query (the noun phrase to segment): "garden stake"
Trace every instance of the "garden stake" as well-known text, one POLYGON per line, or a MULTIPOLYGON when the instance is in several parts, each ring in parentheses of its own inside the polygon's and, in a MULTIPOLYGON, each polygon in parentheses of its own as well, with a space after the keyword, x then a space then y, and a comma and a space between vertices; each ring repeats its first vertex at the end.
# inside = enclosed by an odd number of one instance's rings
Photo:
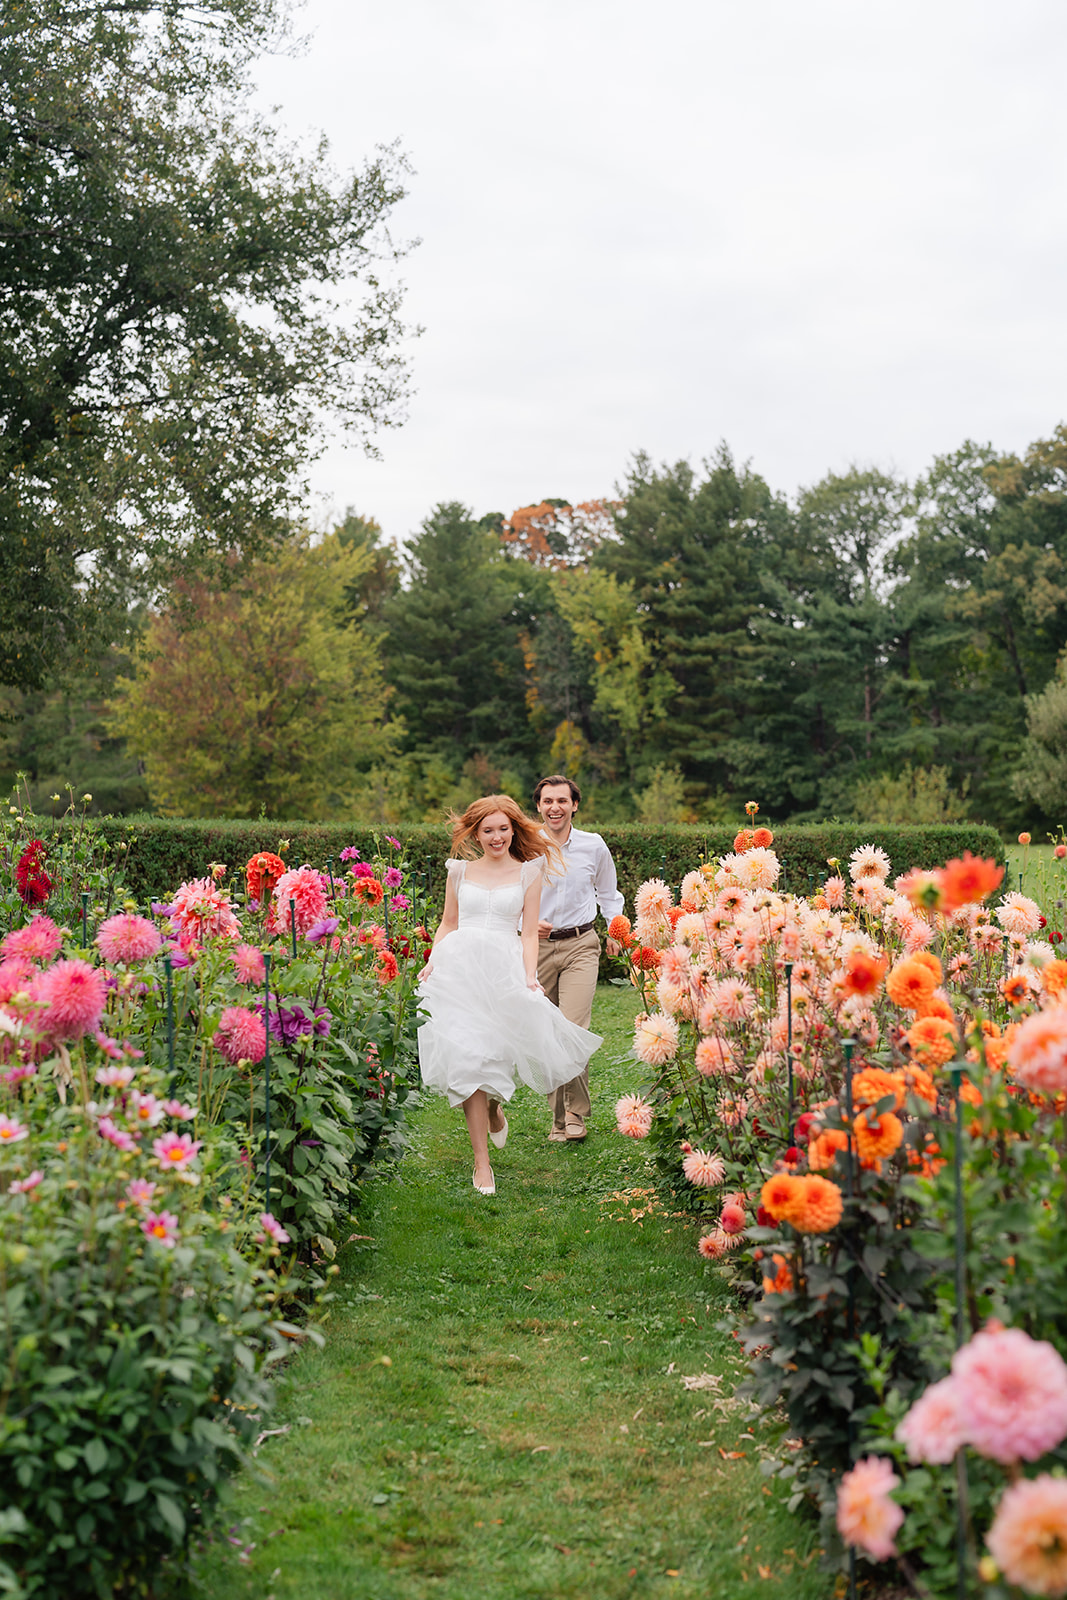
POLYGON ((271 1190, 270 1167, 271 1148, 270 1137, 270 1026, 269 1021, 270 999, 270 978, 271 954, 264 951, 264 1017, 266 1036, 266 1044, 264 1056, 265 1092, 265 1115, 264 1119, 266 1206, 268 1213, 271 1208, 271 1190))
POLYGON ((82 891, 81 895, 82 907, 83 941, 82 949, 88 949, 87 926, 87 909, 89 896, 87 891, 82 891))
POLYGON ((291 897, 289 901, 291 924, 292 954, 294 961, 297 957, 297 938, 295 922, 295 898, 291 897))
MULTIPOLYGON (((954 1162, 955 1190, 955 1229, 956 1349, 961 1348, 965 1341, 964 1314, 966 1277, 964 1238, 965 1220, 962 1173, 963 1105, 961 1091, 964 1069, 963 1065, 955 1064, 948 1068, 956 1090, 956 1132, 954 1162)), ((960 1600, 967 1600, 967 1526, 969 1498, 965 1446, 957 1450, 957 1594, 960 1600)))
POLYGON ((793 1070, 791 997, 791 979, 794 963, 787 960, 785 967, 787 998, 787 1038, 788 1126, 787 1149, 793 1146, 794 1082, 793 1070))
POLYGON ((389 944, 390 939, 389 916, 389 898, 386 894, 383 899, 383 908, 386 943, 389 944))
POLYGON ((330 894, 331 902, 335 901, 335 889, 332 869, 333 863, 333 859, 331 856, 326 862, 330 885, 330 894))
POLYGON ((175 1070, 174 1055, 174 1019, 171 958, 169 954, 165 954, 163 958, 166 992, 168 1070, 172 1076, 175 1070))
MULTIPOLYGON (((848 1157, 846 1167, 847 1195, 851 1200, 853 1193, 853 1143, 852 1058, 856 1042, 849 1038, 842 1042, 845 1061, 845 1081, 846 1116, 848 1124, 848 1157)), ((857 1571, 855 1546, 849 1545, 849 1600, 857 1600, 857 1571)), ((854 1335, 855 1327, 853 1274, 850 1269, 848 1284, 848 1313, 850 1329, 854 1335)), ((851 1415, 849 1421, 849 1445, 851 1458, 853 1438, 853 1425, 851 1415)))

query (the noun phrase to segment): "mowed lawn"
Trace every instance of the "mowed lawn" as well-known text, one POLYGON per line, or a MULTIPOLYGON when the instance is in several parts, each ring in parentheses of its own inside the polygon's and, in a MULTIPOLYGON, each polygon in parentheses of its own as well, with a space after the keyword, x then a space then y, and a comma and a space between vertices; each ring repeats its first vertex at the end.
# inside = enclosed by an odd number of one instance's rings
POLYGON ((714 1270, 695 1253, 696 1225, 653 1206, 645 1150, 614 1132, 613 1101, 640 1082, 635 1063, 614 1061, 627 1049, 635 1000, 631 990, 602 985, 593 1022, 607 1040, 593 1064, 594 1117, 585 1145, 549 1145, 546 1106, 524 1089, 511 1104, 508 1148, 494 1159, 499 1193, 485 1200, 471 1190, 472 1164, 461 1115, 434 1097, 416 1112, 414 1145, 395 1176, 375 1180, 340 1260, 343 1269, 323 1351, 305 1348, 294 1358, 281 1386, 280 1405, 256 1458, 263 1477, 241 1476, 229 1537, 215 1540, 198 1561, 198 1580, 212 1600, 519 1600, 654 1597, 688 1600, 753 1595, 825 1600, 836 1586, 820 1565, 812 1525, 791 1515, 759 1469, 765 1438, 732 1392, 739 1369, 731 1334, 720 1326, 730 1306, 714 1270))

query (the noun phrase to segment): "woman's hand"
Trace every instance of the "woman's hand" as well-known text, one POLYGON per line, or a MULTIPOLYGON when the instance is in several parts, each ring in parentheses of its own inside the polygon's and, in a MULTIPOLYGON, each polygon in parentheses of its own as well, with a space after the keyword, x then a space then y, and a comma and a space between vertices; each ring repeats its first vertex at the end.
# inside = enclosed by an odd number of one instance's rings
POLYGON ((544 994, 544 989, 538 980, 535 976, 527 978, 527 986, 529 990, 536 993, 544 994))
POLYGON ((422 982, 426 980, 432 974, 433 968, 432 961, 428 961, 417 975, 417 981, 422 982))

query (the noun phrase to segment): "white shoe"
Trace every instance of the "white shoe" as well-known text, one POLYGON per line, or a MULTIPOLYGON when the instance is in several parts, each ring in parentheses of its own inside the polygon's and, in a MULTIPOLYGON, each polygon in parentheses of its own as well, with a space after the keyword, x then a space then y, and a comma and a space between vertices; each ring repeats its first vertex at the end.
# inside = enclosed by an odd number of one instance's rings
POLYGON ((491 1175, 491 1182, 488 1186, 479 1185, 475 1174, 472 1180, 473 1186, 476 1191, 482 1195, 487 1196, 492 1196, 496 1194, 495 1175, 491 1175))
POLYGON ((505 1115, 503 1122, 503 1127, 498 1132, 489 1128, 488 1136, 493 1145, 498 1149, 503 1149, 506 1143, 509 1127, 507 1120, 505 1115))

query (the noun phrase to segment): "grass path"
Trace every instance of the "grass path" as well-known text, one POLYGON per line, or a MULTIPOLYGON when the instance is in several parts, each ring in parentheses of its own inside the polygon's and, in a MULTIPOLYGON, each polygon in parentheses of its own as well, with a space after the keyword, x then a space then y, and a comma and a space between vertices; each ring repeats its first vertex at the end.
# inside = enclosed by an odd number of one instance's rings
POLYGON ((645 1151, 614 1134, 613 1100, 633 1085, 633 1068, 609 1061, 626 1047, 635 1000, 628 990, 602 986, 593 1021, 607 1041, 593 1065, 593 1127, 586 1145, 548 1145, 546 1108, 525 1089, 512 1101, 509 1145, 495 1160, 499 1194, 488 1201, 472 1193, 470 1156, 461 1117, 434 1096, 417 1112, 414 1145, 396 1178, 375 1182, 358 1227, 371 1238, 348 1244, 325 1351, 303 1350, 290 1365, 272 1426, 290 1430, 265 1440, 258 1457, 268 1480, 240 1479, 232 1545, 216 1544, 198 1564, 203 1591, 215 1600, 551 1600, 724 1599, 746 1595, 824 1600, 834 1585, 819 1569, 811 1528, 790 1515, 763 1481, 743 1408, 730 1398, 736 1366, 729 1336, 716 1328, 725 1306, 713 1272, 695 1255, 693 1222, 660 1214, 632 1217, 647 1206, 645 1151), (712 1386, 687 1391, 681 1377, 711 1373, 712 1386))

